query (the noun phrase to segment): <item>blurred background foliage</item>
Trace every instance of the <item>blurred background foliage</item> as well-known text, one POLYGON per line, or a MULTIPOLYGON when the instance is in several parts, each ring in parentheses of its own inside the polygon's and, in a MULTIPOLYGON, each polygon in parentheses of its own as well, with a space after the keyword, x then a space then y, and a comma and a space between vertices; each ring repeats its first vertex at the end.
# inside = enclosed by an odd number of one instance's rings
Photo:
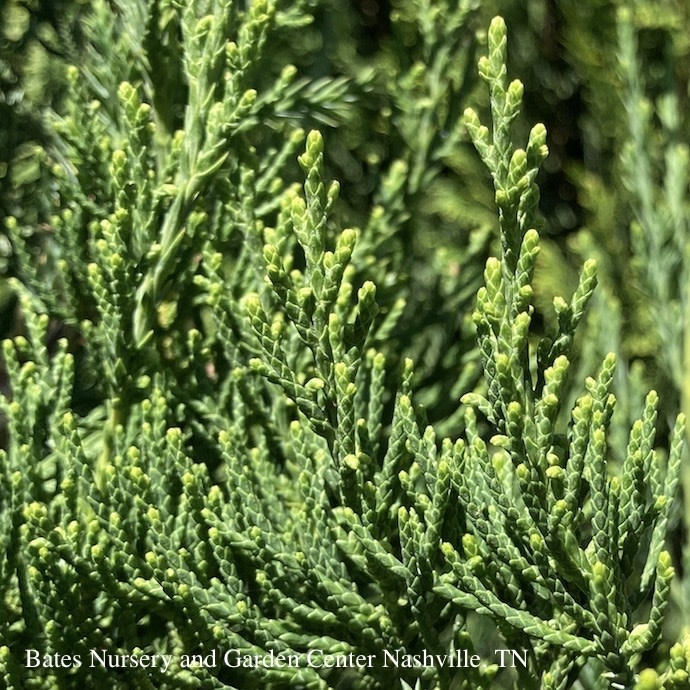
MULTIPOLYGON (((690 252, 688 172, 690 49, 690 4, 681 0, 527 0, 499 0, 434 3, 429 0, 305 0, 299 5, 315 19, 283 32, 272 45, 272 74, 293 63, 298 72, 286 117, 325 134, 328 176, 341 182, 341 194, 334 221, 342 227, 377 225, 386 239, 373 249, 374 260, 360 272, 377 283, 384 316, 402 310, 385 332, 391 357, 415 359, 417 396, 441 435, 458 435, 462 427, 460 395, 479 384, 479 364, 470 317, 483 266, 497 232, 491 184, 461 125, 464 107, 489 108, 474 67, 491 16, 502 14, 509 28, 509 74, 525 84, 524 136, 534 122, 546 124, 550 153, 540 177, 542 250, 535 280, 536 321, 547 332, 554 324, 553 297, 572 294, 581 262, 593 255, 599 263, 599 285, 580 339, 577 380, 592 372, 606 351, 619 355, 617 382, 619 443, 610 448, 614 460, 625 453, 624 431, 640 411, 645 390, 655 387, 661 394, 660 434, 679 408, 690 414, 689 272, 690 252)), ((0 338, 20 328, 5 278, 25 275, 11 233, 20 234, 34 275, 50 251, 50 218, 58 184, 51 171, 53 135, 46 112, 61 109, 66 90, 65 64, 85 64, 94 89, 114 94, 122 78, 146 83, 168 133, 182 126, 185 83, 181 80, 179 36, 172 2, 158 1, 156 45, 148 45, 152 35, 139 32, 124 0, 100 4, 77 0, 0 0, 0 338), (93 14, 96 10, 113 13, 109 32, 93 14), (9 233, 7 217, 17 226, 9 233)), ((690 519, 690 473, 685 469, 683 506, 677 513, 673 547, 680 574, 676 587, 677 615, 670 617, 669 640, 676 639, 682 622, 690 619, 690 564, 686 534, 690 519)), ((55 331, 67 327, 55 314, 55 331)))

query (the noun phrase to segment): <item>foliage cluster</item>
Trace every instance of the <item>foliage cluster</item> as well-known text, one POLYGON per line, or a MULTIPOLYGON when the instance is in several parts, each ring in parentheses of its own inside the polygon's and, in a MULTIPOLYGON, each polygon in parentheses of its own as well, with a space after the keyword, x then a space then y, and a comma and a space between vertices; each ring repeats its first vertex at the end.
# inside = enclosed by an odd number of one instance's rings
MULTIPOLYGON (((0 668, 8 687, 317 688, 676 688, 690 687, 690 636, 680 629, 688 556, 678 534, 677 484, 683 476, 684 417, 671 412, 688 404, 683 373, 687 272, 687 161, 681 96, 664 91, 655 112, 645 94, 637 42, 645 7, 609 14, 618 45, 622 124, 600 148, 621 153, 615 164, 569 171, 595 220, 569 237, 567 253, 594 253, 604 273, 589 259, 576 271, 553 235, 562 210, 540 216, 539 171, 547 159, 547 130, 521 120, 526 87, 508 79, 506 25, 497 17, 484 34, 487 10, 475 2, 395 2, 374 46, 350 9, 319 0, 101 1, 91 3, 80 36, 59 24, 70 39, 62 102, 44 109, 42 126, 54 136, 31 155, 37 173, 3 197, 11 255, 3 282, 19 302, 16 332, 2 344, 9 385, 0 399, 8 435, 0 456, 0 668), (623 182, 614 201, 628 209, 631 230, 624 254, 646 296, 616 282, 615 240, 601 240, 604 218, 598 207, 617 174, 623 182), (112 654, 171 654, 171 668, 26 667, 27 648, 48 658, 103 649, 112 654), (182 655, 231 650, 250 655, 284 654, 299 661, 297 667, 181 667, 182 655), (478 668, 380 664, 386 650, 406 655, 476 653, 486 660, 478 668), (638 366, 648 351, 623 316, 635 312, 649 319, 648 337, 658 350, 652 367, 638 366), (502 669, 488 657, 497 645, 526 651, 526 668, 502 669), (371 667, 330 668, 318 662, 331 655, 376 655, 371 667), (553 289, 554 276, 562 266, 573 295, 553 289), (669 382, 670 404, 643 387, 669 382)), ((587 22, 565 3, 555 4, 568 14, 565 33, 576 47, 587 22)), ((596 66, 571 57, 569 69, 587 76, 596 66)), ((515 31, 529 33, 540 22, 533 18, 515 31)))

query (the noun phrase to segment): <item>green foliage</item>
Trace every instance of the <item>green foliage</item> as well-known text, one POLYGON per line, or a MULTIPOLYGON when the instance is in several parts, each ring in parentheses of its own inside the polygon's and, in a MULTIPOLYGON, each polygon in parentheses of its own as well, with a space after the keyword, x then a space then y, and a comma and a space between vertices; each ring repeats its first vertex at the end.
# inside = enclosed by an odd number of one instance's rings
MULTIPOLYGON (((65 107, 47 116, 58 137, 44 160, 53 189, 50 234, 37 252, 24 218, 6 220, 20 278, 7 281, 20 303, 25 332, 2 345, 12 393, 0 398, 10 437, 0 459, 0 668, 8 687, 219 688, 450 688, 687 687, 688 639, 670 648, 666 665, 651 671, 642 660, 660 644, 675 570, 665 542, 673 511, 685 434, 682 414, 671 427, 667 453, 657 448, 659 396, 649 392, 621 447, 614 419, 616 356, 608 353, 586 377, 571 373, 580 328, 597 282, 596 263, 585 261, 573 296, 553 299, 554 328, 545 332, 533 325, 539 235, 537 174, 548 153, 545 126, 533 126, 524 148, 515 148, 524 85, 507 79, 507 31, 502 18, 492 20, 478 73, 490 94, 491 127, 471 107, 460 114, 474 79, 466 65, 474 51, 474 3, 398 4, 394 31, 419 54, 405 66, 394 42, 372 74, 316 80, 279 60, 287 37, 306 30, 318 2, 183 2, 93 2, 89 60, 68 69, 65 107), (413 277, 425 246, 409 241, 415 222, 428 227, 433 217, 421 198, 441 189, 445 166, 478 166, 464 152, 466 131, 493 183, 501 251, 486 262, 482 288, 477 285, 486 224, 453 255, 469 273, 457 277, 440 254, 441 278, 413 277), (379 124, 401 152, 381 157, 374 192, 349 191, 329 179, 328 139, 313 128, 305 137, 303 112, 329 126, 362 115, 365 89, 392 106, 379 124), (170 665, 118 668, 91 662, 90 650, 113 655, 165 655, 170 665), (505 645, 525 655, 525 665, 503 670, 492 651, 505 645), (476 667, 442 663, 464 652, 483 659, 476 667), (279 658, 295 663, 227 663, 228 657, 279 658), (51 319, 70 335, 48 347, 51 319), (451 295, 435 320, 420 308, 451 295), (185 665, 186 654, 213 661, 185 665), (340 229, 348 213, 359 227, 340 229), (29 667, 35 649, 43 668, 29 667)), ((682 202, 668 191, 672 211, 682 202)))
MULTIPOLYGON (((687 119, 688 74, 687 7, 672 3, 639 2, 624 9, 617 3, 606 0, 592 4, 558 3, 556 31, 565 47, 563 58, 567 65, 559 86, 570 90, 574 110, 579 107, 579 135, 583 149, 582 160, 561 159, 575 187, 585 226, 568 238, 568 248, 581 256, 594 256, 599 264, 600 284, 588 314, 582 350, 584 368, 609 349, 615 351, 620 361, 614 384, 619 400, 620 415, 611 430, 618 441, 612 446, 622 449, 625 429, 634 418, 636 403, 648 387, 666 391, 659 409, 659 419, 669 420, 679 407, 688 413, 687 344, 688 226, 687 119)), ((672 520, 685 559, 683 571, 688 572, 687 528, 690 523, 690 472, 682 471, 684 507, 672 520)), ((688 581, 686 577, 676 599, 681 624, 688 620, 688 581)), ((539 87, 551 89, 544 79, 539 87)))

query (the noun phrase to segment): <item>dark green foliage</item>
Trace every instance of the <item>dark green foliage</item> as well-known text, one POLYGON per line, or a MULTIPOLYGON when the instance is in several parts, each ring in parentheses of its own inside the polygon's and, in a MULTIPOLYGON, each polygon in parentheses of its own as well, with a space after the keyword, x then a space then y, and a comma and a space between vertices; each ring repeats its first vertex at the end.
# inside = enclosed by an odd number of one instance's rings
MULTIPOLYGON (((686 688, 688 637, 668 651, 662 626, 673 601, 674 562, 664 545, 674 514, 685 434, 682 414, 660 434, 659 395, 624 387, 624 419, 614 413, 619 342, 577 335, 606 313, 611 287, 597 303, 597 262, 583 261, 571 295, 558 293, 543 324, 536 321, 548 290, 539 290, 539 170, 548 155, 546 128, 539 123, 523 133, 523 84, 508 80, 506 23, 493 19, 484 46, 477 39, 478 3, 397 3, 378 42, 347 34, 357 15, 324 1, 178 2, 92 2, 78 60, 65 70, 65 102, 45 112, 46 139, 36 184, 50 201, 33 219, 19 212, 6 219, 16 277, 4 281, 19 303, 21 334, 3 343, 10 390, 0 398, 8 432, 0 462, 0 669, 8 687, 219 688, 686 688), (90 661, 104 650, 113 655, 162 655, 154 668, 111 668, 90 661), (519 650, 527 664, 504 670, 494 649, 519 650), (464 652, 482 661, 461 669, 446 661, 464 652), (232 664, 244 655, 295 662, 232 664), (42 669, 28 668, 29 649, 42 656, 42 669), (53 663, 55 655, 78 655, 81 662, 53 663), (488 89, 490 115, 478 112, 488 89), (190 654, 214 663, 187 665, 190 654)), ((657 215, 652 173, 629 181, 638 219, 635 251, 651 255, 644 272, 654 300, 668 299, 670 313, 684 305, 681 286, 670 291, 656 264, 682 243, 682 195, 670 174, 657 215), (662 241, 646 231, 656 222, 665 228, 662 241)), ((630 108, 638 98, 633 32, 626 13, 618 17, 630 108)), ((681 339, 675 319, 658 321, 672 342, 659 361, 674 372, 681 339)), ((633 126, 626 166, 642 164, 649 153, 633 126)), ((669 145, 666 165, 682 177, 684 149, 669 145)))

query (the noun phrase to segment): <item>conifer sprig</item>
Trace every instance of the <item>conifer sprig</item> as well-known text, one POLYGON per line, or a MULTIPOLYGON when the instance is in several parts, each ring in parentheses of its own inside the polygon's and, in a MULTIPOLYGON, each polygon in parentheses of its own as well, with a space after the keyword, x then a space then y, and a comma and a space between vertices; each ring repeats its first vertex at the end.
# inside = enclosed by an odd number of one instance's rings
MULTIPOLYGON (((615 357, 609 354, 584 382, 566 423, 563 418, 575 333, 596 283, 596 266, 587 261, 572 299, 555 299, 555 332, 539 336, 533 327, 533 277, 538 250, 536 173, 547 154, 545 127, 535 125, 523 150, 513 146, 513 123, 520 114, 523 86, 507 80, 505 22, 495 18, 488 32, 488 54, 478 65, 491 97, 491 129, 468 109, 466 127, 493 180, 502 253, 487 261, 473 316, 485 383, 463 398, 465 420, 451 439, 427 424, 415 392, 415 363, 387 347, 384 337, 401 312, 388 302, 381 315, 377 287, 365 273, 376 261, 376 225, 340 231, 334 216, 339 184, 328 181, 323 134, 277 124, 296 98, 288 68, 261 94, 253 88, 273 28, 300 24, 305 3, 283 10, 278 2, 253 2, 247 12, 228 0, 129 8, 124 24, 144 20, 150 43, 154 26, 170 28, 165 49, 183 69, 182 131, 169 131, 170 116, 152 73, 137 80, 121 77, 115 101, 79 109, 89 89, 71 72, 72 103, 60 124, 67 159, 56 214, 58 285, 73 294, 65 303, 39 297, 39 273, 28 268, 25 285, 16 283, 27 332, 3 343, 12 394, 0 398, 9 429, 8 449, 0 451, 0 543, 8 556, 0 563, 0 670, 9 687, 250 688, 488 688, 513 682, 521 688, 570 688, 580 672, 596 673, 614 690, 657 681, 669 689, 687 680, 687 643, 673 646, 665 675, 635 677, 643 655, 659 642, 675 569, 664 543, 678 481, 684 434, 683 416, 675 422, 667 459, 656 447, 658 396, 650 392, 629 435, 622 468, 610 463, 615 357), (97 402, 83 415, 72 403, 77 358, 64 339, 52 352, 45 344, 52 314, 77 328, 102 378, 97 402), (87 664, 36 670, 23 663, 28 648, 48 657, 101 650, 114 654, 168 653, 171 667, 111 669, 87 664), (478 630, 487 624, 528 662, 507 678, 491 660, 470 668, 414 660, 484 652, 478 630), (232 657, 284 655, 297 663, 231 665, 221 660, 228 651, 232 657), (374 657, 371 663, 330 666, 332 655, 374 657), (214 656, 215 664, 185 663, 185 655, 214 656), (291 185, 281 177, 302 171, 302 185, 291 185), (387 653, 409 662, 383 664, 387 653), (79 155, 88 175, 71 163, 79 155)), ((444 16, 428 4, 420 31, 440 72, 448 58, 431 40, 444 16)), ((424 136, 409 183, 421 184, 430 124, 423 116, 424 136)), ((342 82, 311 86, 314 100, 340 97, 342 82)), ((385 193, 398 196, 406 171, 397 166, 385 193)), ((456 30, 471 7, 466 2, 451 17, 456 30)))

